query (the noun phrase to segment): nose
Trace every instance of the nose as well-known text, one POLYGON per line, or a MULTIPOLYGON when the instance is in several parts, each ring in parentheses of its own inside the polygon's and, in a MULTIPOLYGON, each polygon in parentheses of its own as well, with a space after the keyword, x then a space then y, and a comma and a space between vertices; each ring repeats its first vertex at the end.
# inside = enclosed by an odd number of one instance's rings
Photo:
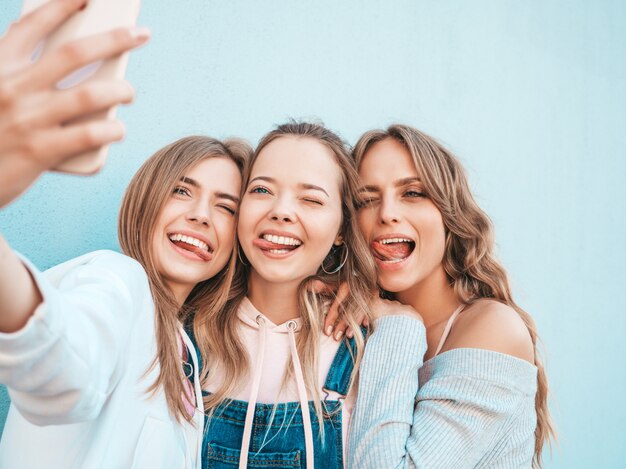
POLYGON ((277 197, 268 215, 272 221, 276 221, 282 223, 293 223, 296 219, 295 211, 292 203, 284 197, 277 197))
POLYGON ((379 213, 379 223, 386 225, 395 224, 400 221, 400 213, 399 208, 397 204, 392 198, 385 198, 383 197, 381 201, 379 213))
POLYGON ((191 205, 188 212, 186 218, 190 222, 208 227, 211 225, 211 207, 205 202, 203 203, 199 201, 191 205))

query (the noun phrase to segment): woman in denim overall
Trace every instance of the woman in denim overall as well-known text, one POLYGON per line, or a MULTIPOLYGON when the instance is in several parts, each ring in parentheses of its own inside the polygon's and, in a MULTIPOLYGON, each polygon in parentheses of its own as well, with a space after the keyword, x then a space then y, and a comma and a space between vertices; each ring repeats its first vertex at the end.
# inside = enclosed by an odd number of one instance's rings
MULTIPOLYGON (((304 467, 306 448, 302 415, 299 402, 287 402, 278 404, 256 404, 253 420, 255 431, 252 435, 249 448, 250 458, 248 468, 297 468, 304 467)), ((354 364, 349 347, 354 350, 354 339, 347 339, 342 342, 334 358, 323 388, 327 398, 323 401, 324 429, 324 438, 318 438, 319 426, 316 420, 311 421, 314 438, 313 443, 315 458, 315 467, 322 467, 332 469, 344 467, 344 446, 342 420, 342 404, 347 396, 354 364)), ((241 447, 248 402, 235 400, 220 405, 213 417, 207 420, 208 427, 205 435, 202 454, 203 468, 231 468, 239 465, 240 451, 231 449, 241 447)), ((316 412, 311 402, 309 408, 310 413, 316 412)), ((187 366, 191 369, 192 365, 190 361, 187 366)))
POLYGON ((264 137, 256 150, 244 188, 239 217, 239 262, 227 306, 200 329, 194 328, 195 340, 203 356, 209 358, 200 374, 207 417, 202 452, 203 468, 340 468, 344 467, 345 439, 353 393, 351 389, 364 347, 364 331, 359 327, 375 287, 374 265, 356 225, 354 200, 358 179, 349 151, 339 137, 320 125, 294 122, 280 126, 264 137), (332 299, 313 292, 312 283, 320 280, 336 288, 343 282, 349 287, 350 295, 341 305, 341 317, 355 333, 339 343, 321 332, 324 315, 332 299))

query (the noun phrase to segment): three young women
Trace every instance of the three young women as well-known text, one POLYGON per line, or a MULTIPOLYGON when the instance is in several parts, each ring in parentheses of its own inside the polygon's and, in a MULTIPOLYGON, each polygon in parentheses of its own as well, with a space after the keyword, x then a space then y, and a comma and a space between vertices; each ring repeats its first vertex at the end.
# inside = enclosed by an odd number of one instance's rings
MULTIPOLYGON (((248 462, 341 466, 350 411, 350 389, 363 352, 363 340, 358 324, 374 280, 367 250, 354 225, 352 196, 357 184, 343 145, 333 134, 318 126, 292 125, 272 131, 260 144, 242 207, 240 267, 226 271, 233 221, 245 148, 200 138, 180 142, 156 154, 131 183, 120 219, 120 241, 129 258, 109 252, 93 253, 41 274, 2 242, 0 376, 11 387, 14 406, 2 442, 3 465, 79 464, 166 467, 198 464, 197 449, 204 448, 204 464, 244 465, 248 462), (356 334, 352 345, 334 343, 318 332, 327 303, 308 287, 315 277, 335 285, 347 281, 352 291, 342 313, 356 334), (194 350, 178 323, 192 312, 222 312, 190 318, 206 366, 189 382, 181 371, 181 353, 187 370, 199 370, 194 350), (204 444, 199 443, 203 403, 210 413, 204 444), (228 297, 228 272, 235 272, 234 292, 228 297), (30 451, 34 439, 50 451, 30 451), (125 434, 116 431, 119 421, 127 424, 125 434), (209 391, 200 403, 200 385, 209 391)), ((539 463, 542 445, 552 433, 546 404, 547 384, 537 353, 533 322, 512 300, 505 273, 494 257, 489 221, 472 199, 460 165, 442 146, 412 128, 398 126, 364 135, 355 150, 363 181, 359 221, 378 265, 379 283, 389 296, 416 308, 422 316, 380 318, 365 355, 349 453, 349 467, 421 466, 490 467, 539 463)), ((2 121, 2 205, 12 201, 40 174, 75 153, 119 139, 123 132, 118 123, 60 126, 60 122, 133 98, 127 85, 111 83, 61 93, 53 88, 56 79, 84 63, 122 52, 145 41, 145 31, 120 31, 87 40, 29 67, 25 51, 84 2, 56 0, 21 22, 0 42, 2 121)), ((382 303, 376 309, 398 313, 398 307, 382 303)))

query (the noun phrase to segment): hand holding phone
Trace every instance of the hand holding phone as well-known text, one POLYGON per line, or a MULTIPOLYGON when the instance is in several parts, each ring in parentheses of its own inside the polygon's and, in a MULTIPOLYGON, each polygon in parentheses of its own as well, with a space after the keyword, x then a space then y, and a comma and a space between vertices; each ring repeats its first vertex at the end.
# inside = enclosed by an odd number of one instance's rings
MULTIPOLYGON (((44 171, 61 168, 77 156, 100 148, 123 137, 124 130, 121 122, 106 117, 113 106, 132 101, 134 92, 128 83, 112 78, 97 80, 86 80, 67 89, 58 89, 57 84, 71 73, 92 63, 116 57, 146 42, 150 33, 143 28, 125 27, 71 41, 45 52, 33 64, 30 57, 38 43, 55 31, 84 6, 86 0, 51 0, 14 23, 0 40, 0 208, 18 196, 44 171), (97 112, 103 117, 95 118, 97 112)), ((91 166, 84 173, 96 171, 100 166, 91 166)))
MULTIPOLYGON (((40 43, 34 57, 43 56, 72 42, 83 38, 115 29, 135 26, 139 10, 140 0, 89 0, 77 11, 40 43)), ((128 52, 94 62, 71 72, 57 83, 58 89, 69 89, 80 84, 123 79, 127 68, 128 52)), ((53 170, 81 174, 91 174, 97 172, 105 163, 108 148, 106 145, 98 149, 83 154, 66 161, 53 170)), ((114 120, 117 106, 114 105, 90 116, 84 116, 64 124, 80 123, 104 119, 114 120)), ((22 11, 23 16, 48 3, 51 0, 24 0, 22 11)))

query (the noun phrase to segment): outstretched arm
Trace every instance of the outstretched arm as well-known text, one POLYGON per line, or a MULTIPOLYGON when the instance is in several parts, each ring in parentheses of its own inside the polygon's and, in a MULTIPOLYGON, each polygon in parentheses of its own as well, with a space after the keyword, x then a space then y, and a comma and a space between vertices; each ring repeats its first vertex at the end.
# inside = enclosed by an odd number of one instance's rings
POLYGON ((41 273, 25 259, 23 261, 43 298, 23 328, 13 333, 0 333, 0 381, 8 386, 13 403, 25 418, 38 425, 71 423, 95 418, 122 376, 128 362, 127 352, 132 341, 141 340, 141 334, 131 334, 139 322, 143 330, 151 330, 153 319, 153 305, 146 274, 141 265, 131 258, 109 251, 97 251, 72 260, 41 273))
MULTIPOLYGON (((149 34, 143 29, 121 29, 79 40, 65 45, 47 54, 34 63, 29 60, 37 44, 85 4, 85 0, 53 0, 14 23, 0 40, 0 207, 5 206, 20 195, 44 172, 57 166, 70 157, 121 139, 125 133, 121 122, 103 120, 80 124, 66 125, 62 123, 132 100, 134 92, 128 83, 111 81, 84 84, 68 90, 58 90, 55 85, 61 78, 89 63, 118 55, 145 42, 149 34)), ((0 332, 12 332, 22 328, 41 300, 41 296, 26 269, 12 251, 6 241, 0 235, 0 332)))

